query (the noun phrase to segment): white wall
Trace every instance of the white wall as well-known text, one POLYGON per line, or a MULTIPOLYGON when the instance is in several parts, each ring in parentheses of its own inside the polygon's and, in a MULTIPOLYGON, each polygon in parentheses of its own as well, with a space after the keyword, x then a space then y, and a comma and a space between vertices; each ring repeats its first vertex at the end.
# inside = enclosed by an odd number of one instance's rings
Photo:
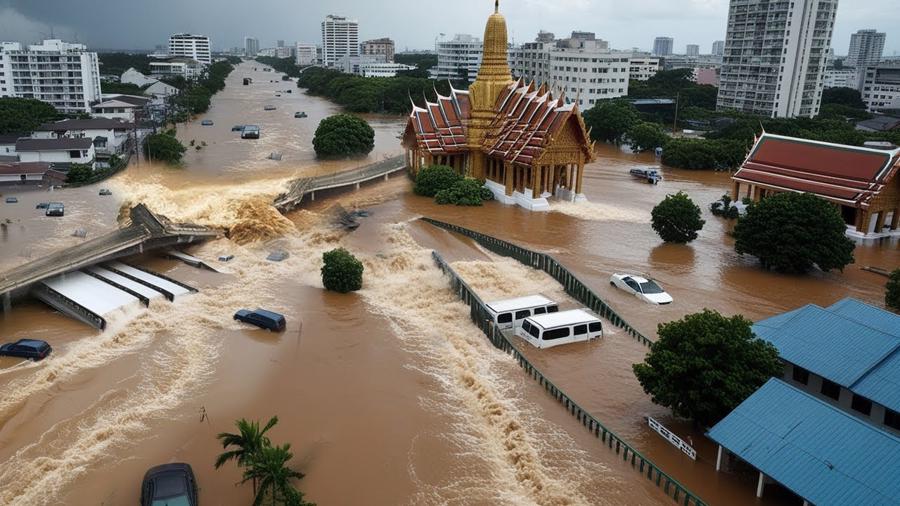
POLYGON ((78 158, 71 158, 68 151, 33 151, 19 152, 19 157, 21 162, 39 162, 62 163, 75 163, 84 164, 91 163, 95 157, 95 151, 93 145, 87 151, 87 156, 82 156, 78 158))

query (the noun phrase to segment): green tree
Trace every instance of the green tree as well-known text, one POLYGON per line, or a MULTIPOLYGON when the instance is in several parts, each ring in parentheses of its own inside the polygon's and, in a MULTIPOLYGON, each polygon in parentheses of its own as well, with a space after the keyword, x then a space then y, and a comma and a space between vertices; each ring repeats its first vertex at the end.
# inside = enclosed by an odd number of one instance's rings
POLYGON ((482 182, 472 178, 459 179, 449 188, 438 191, 435 195, 435 202, 441 205, 448 204, 454 204, 460 206, 481 206, 482 204, 484 187, 482 182))
POLYGON ((144 144, 144 153, 148 158, 170 164, 179 164, 186 149, 186 147, 174 137, 174 133, 165 132, 149 135, 144 144))
POLYGON ((782 369, 776 348, 770 343, 757 338, 752 331, 752 322, 739 315, 729 318, 708 309, 700 313, 690 314, 680 320, 658 325, 659 339, 653 344, 643 363, 633 365, 633 371, 646 393, 651 395, 654 403, 671 408, 675 415, 693 420, 701 426, 708 427, 718 422, 770 378, 780 373, 782 369))
POLYGON ((140 86, 130 83, 107 82, 101 84, 102 93, 115 94, 121 94, 143 96, 144 92, 140 86))
POLYGON ((302 493, 296 489, 290 481, 303 478, 303 474, 291 468, 286 464, 294 457, 290 450, 290 443, 280 446, 264 446, 251 460, 243 475, 242 483, 251 480, 259 485, 255 493, 253 506, 260 506, 266 503, 273 505, 309 505, 303 499, 302 493))
POLYGON ((854 243, 845 235, 846 228, 840 212, 836 206, 814 195, 788 192, 768 197, 749 207, 745 216, 739 219, 734 231, 736 253, 756 256, 765 268, 791 273, 804 273, 816 265, 822 270, 840 269, 853 262, 854 243))
POLYGON ((664 200, 654 207, 651 213, 651 226, 665 242, 687 243, 697 238, 697 232, 702 229, 705 222, 701 217, 701 210, 690 198, 685 192, 679 192, 674 195, 667 195, 664 200))
POLYGON ((890 274, 889 279, 886 285, 885 298, 885 303, 888 308, 900 313, 900 268, 896 269, 890 274))
POLYGON ((821 105, 837 104, 847 106, 858 109, 866 109, 866 105, 863 101, 860 93, 857 89, 844 87, 837 88, 827 88, 822 92, 821 105))
POLYGON ((328 290, 344 293, 358 290, 362 288, 362 278, 364 270, 363 264, 344 248, 339 248, 323 253, 323 266, 321 270, 322 278, 324 287, 328 290))
POLYGON ((43 123, 60 119, 61 115, 53 106, 40 100, 6 97, 0 99, 0 133, 5 134, 15 133, 28 134, 43 123))
MULTIPOLYGON (((266 433, 279 422, 276 415, 270 419, 265 426, 261 429, 258 421, 249 421, 242 418, 235 423, 239 433, 219 433, 216 438, 221 442, 223 449, 227 450, 218 456, 214 464, 215 469, 219 469, 223 465, 229 461, 234 460, 238 466, 244 467, 254 460, 255 456, 260 453, 262 449, 271 445, 266 433)), ((254 480, 253 485, 254 494, 257 490, 257 484, 254 480)))
POLYGON ((669 139, 664 129, 659 124, 646 122, 638 122, 629 129, 625 135, 625 140, 631 147, 633 151, 642 152, 654 149, 658 147, 663 147, 669 139))
POLYGON ((337 114, 329 117, 321 121, 315 133, 313 141, 314 149, 318 157, 323 158, 358 156, 367 154, 374 148, 374 132, 367 122, 360 118, 349 114, 337 114))
POLYGON ((84 164, 72 164, 68 172, 67 171, 66 182, 69 184, 78 185, 86 183, 90 181, 94 175, 94 170, 90 165, 84 164))
POLYGON ((440 191, 449 189, 463 178, 451 167, 443 165, 431 165, 433 166, 422 167, 417 174, 415 184, 413 189, 415 194, 430 197, 434 197, 440 191))
POLYGON ((639 115, 636 109, 626 100, 604 100, 598 102, 591 108, 585 111, 583 116, 586 126, 591 129, 591 135, 593 139, 616 143, 620 142, 625 134, 639 121, 639 115))

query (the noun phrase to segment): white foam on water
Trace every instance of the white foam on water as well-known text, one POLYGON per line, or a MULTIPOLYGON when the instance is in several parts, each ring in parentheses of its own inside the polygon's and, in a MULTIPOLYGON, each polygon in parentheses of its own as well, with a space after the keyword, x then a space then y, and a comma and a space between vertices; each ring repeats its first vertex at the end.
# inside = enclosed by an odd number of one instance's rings
POLYGON ((593 221, 613 221, 635 223, 650 223, 650 212, 643 210, 634 208, 630 208, 595 202, 571 202, 552 200, 550 202, 550 211, 565 214, 579 219, 593 221))

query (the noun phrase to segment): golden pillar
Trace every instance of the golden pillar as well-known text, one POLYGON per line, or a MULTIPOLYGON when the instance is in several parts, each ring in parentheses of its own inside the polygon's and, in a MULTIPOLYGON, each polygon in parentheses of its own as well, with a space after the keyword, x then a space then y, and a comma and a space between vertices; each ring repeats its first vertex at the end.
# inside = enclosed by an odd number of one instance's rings
POLYGON ((584 169, 584 162, 579 162, 577 166, 577 171, 575 189, 575 194, 582 194, 583 173, 584 169))

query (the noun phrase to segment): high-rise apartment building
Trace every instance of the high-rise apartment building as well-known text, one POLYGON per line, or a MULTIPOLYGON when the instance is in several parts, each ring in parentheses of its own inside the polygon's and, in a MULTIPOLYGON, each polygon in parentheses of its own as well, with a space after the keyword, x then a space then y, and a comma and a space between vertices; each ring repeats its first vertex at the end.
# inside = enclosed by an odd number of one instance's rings
POLYGON ((245 37, 244 42, 244 52, 245 56, 251 58, 256 56, 259 52, 260 48, 259 39, 252 37, 245 37))
POLYGON ((880 33, 873 29, 860 30, 851 35, 850 45, 845 65, 863 68, 869 66, 876 65, 880 62, 883 52, 886 35, 885 33, 880 33))
POLYGON ((359 56, 358 21, 334 15, 328 15, 321 25, 323 54, 322 59, 322 63, 326 66, 333 66, 338 59, 347 56, 359 56))
POLYGON ((674 48, 674 39, 670 37, 658 37, 654 39, 652 54, 656 56, 667 56, 673 54, 674 48))
POLYGON ((284 40, 280 39, 276 41, 276 47, 279 48, 285 47, 285 43, 284 40))
POLYGON ((317 64, 317 45, 308 43, 297 42, 295 46, 295 63, 300 66, 305 66, 317 64))
POLYGON ((896 114, 900 111, 900 61, 882 63, 875 66, 870 66, 860 71, 861 94, 869 112, 896 114))
POLYGON ((721 41, 713 41, 711 55, 716 56, 723 56, 724 54, 725 42, 720 40, 721 41))
POLYGON ((8 42, 0 43, 0 97, 30 98, 40 100, 50 104, 63 113, 91 112, 91 104, 99 100, 101 96, 99 64, 97 54, 86 50, 86 46, 54 40, 44 40, 42 44, 24 47, 21 43, 8 42))
POLYGON ((820 108, 827 52, 831 42, 838 0, 731 0, 730 5, 725 50, 721 72, 717 107, 774 117, 815 117, 820 108))
POLYGON ((380 38, 362 42, 360 49, 360 54, 364 56, 381 55, 385 57, 385 62, 390 63, 394 61, 395 45, 393 40, 389 38, 380 38))
POLYGON ((699 56, 700 52, 700 48, 699 45, 693 44, 689 44, 687 45, 686 46, 686 50, 685 55, 689 57, 695 57, 699 56))
POLYGON ((436 50, 438 58, 438 63, 429 70, 432 79, 474 82, 480 65, 483 49, 483 44, 482 40, 467 34, 456 34, 452 40, 436 42, 436 50))
POLYGON ((183 33, 170 35, 168 52, 170 56, 191 58, 203 64, 207 65, 212 64, 210 39, 206 36, 183 33))

